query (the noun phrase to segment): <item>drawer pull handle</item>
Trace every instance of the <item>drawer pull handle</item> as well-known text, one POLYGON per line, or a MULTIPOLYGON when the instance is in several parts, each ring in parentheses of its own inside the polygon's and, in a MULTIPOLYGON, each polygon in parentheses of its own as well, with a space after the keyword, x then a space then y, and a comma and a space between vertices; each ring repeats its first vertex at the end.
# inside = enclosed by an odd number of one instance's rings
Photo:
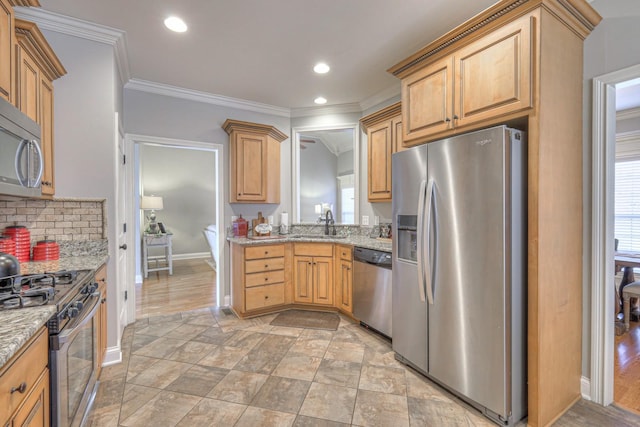
POLYGON ((265 269, 269 267, 270 266, 266 265, 264 267, 265 269))
POLYGON ((17 391, 18 392, 22 394, 24 394, 27 389, 27 385, 26 382, 22 382, 18 387, 12 387, 10 393, 12 394, 17 391))
POLYGON ((267 295, 265 295, 265 299, 268 299, 270 297, 267 295))
POLYGON ((265 281, 268 281, 268 277, 265 277, 265 281))

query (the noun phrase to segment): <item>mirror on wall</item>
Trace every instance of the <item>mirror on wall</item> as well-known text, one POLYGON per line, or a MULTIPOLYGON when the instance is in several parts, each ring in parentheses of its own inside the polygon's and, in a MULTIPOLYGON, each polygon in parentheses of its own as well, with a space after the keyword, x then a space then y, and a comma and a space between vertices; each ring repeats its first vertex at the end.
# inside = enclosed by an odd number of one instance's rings
POLYGON ((358 175, 357 125, 342 126, 315 128, 298 128, 293 130, 294 136, 293 153, 295 173, 294 198, 294 221, 301 223, 318 223, 320 218, 324 218, 327 209, 331 209, 336 224, 355 224, 358 217, 358 175))

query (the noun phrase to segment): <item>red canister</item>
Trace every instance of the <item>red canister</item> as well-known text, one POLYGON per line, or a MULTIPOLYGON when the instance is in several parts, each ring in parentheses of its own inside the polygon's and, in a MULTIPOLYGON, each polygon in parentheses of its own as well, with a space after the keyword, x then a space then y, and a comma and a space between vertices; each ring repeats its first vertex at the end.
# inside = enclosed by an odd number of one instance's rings
POLYGON ((5 253, 16 256, 15 255, 15 242, 11 237, 7 236, 0 236, 0 252, 5 253))
POLYGON ((59 260, 59 246, 56 241, 46 239, 37 242, 33 248, 33 252, 32 261, 40 261, 59 260))
POLYGON ((9 226, 5 228, 4 234, 8 236, 14 240, 15 244, 15 256, 19 262, 28 262, 30 259, 30 231, 24 226, 20 226, 17 225, 13 226, 9 226))
POLYGON ((239 214, 239 218, 234 221, 233 224, 233 233, 234 237, 246 237, 248 232, 248 224, 247 220, 243 219, 241 214, 240 216, 239 214))

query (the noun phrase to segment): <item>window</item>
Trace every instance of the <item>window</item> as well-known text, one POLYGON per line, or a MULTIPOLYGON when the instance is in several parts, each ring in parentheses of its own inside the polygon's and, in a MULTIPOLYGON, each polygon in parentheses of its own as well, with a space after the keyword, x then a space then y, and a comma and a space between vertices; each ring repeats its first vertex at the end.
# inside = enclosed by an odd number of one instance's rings
POLYGON ((630 161, 622 161, 616 162, 615 169, 615 238, 619 240, 618 250, 624 252, 640 252, 640 160, 634 160, 630 161))
POLYGON ((338 178, 340 197, 340 219, 342 223, 352 224, 355 223, 355 201, 354 174, 339 176, 338 178))

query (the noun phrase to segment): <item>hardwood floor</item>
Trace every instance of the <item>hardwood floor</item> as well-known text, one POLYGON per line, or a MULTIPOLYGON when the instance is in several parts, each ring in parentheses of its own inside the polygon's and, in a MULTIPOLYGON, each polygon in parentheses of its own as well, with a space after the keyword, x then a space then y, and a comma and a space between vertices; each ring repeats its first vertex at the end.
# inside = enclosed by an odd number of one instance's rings
POLYGON ((614 371, 614 404, 640 415, 640 322, 631 321, 629 331, 619 336, 615 336, 614 353, 615 360, 614 371))
POLYGON ((216 302, 216 273, 203 258, 173 261, 173 275, 169 275, 167 271, 149 273, 149 277, 140 284, 136 284, 136 315, 138 319, 161 314, 170 314, 188 311, 196 309, 215 306, 216 302))

